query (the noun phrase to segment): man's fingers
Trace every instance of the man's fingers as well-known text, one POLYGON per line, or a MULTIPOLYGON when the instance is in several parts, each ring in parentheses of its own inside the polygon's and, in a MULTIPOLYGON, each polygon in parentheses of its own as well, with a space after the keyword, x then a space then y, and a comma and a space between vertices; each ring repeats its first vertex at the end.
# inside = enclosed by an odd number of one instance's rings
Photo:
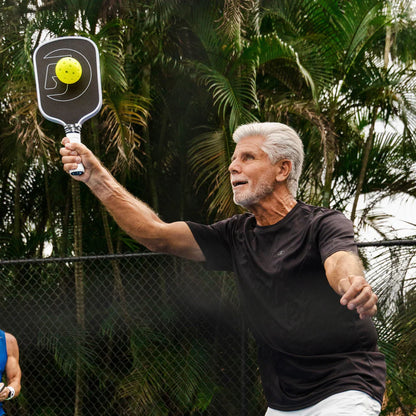
POLYGON ((60 150, 60 155, 61 153, 63 163, 74 163, 76 162, 81 163, 81 156, 87 154, 88 150, 83 144, 75 142, 70 142, 68 138, 64 138, 62 141, 63 146, 60 150))
POLYGON ((351 296, 352 296, 348 303, 353 303, 356 307, 361 306, 371 301, 373 304, 374 302, 373 296, 375 296, 375 295, 372 291, 370 285, 366 284, 367 285, 356 287, 353 289, 355 290, 351 292, 351 296))
POLYGON ((371 291, 367 299, 363 298, 362 302, 358 302, 357 305, 357 310, 359 313, 368 311, 373 309, 377 303, 378 299, 377 295, 376 295, 371 291))
POLYGON ((76 152, 76 153, 81 155, 86 154, 90 151, 88 149, 83 143, 77 142, 72 142, 66 137, 64 138, 63 138, 61 142, 63 146, 61 149, 62 152, 65 148, 66 150, 76 152))
POLYGON ((77 169, 79 165, 79 163, 66 163, 63 168, 65 172, 66 171, 68 173, 77 169))
POLYGON ((377 297, 372 290, 371 286, 366 281, 364 277, 360 276, 348 276, 348 277, 340 280, 339 285, 340 294, 343 294, 340 301, 341 304, 352 310, 356 309, 359 314, 361 319, 368 317, 374 316, 377 311, 377 297))
POLYGON ((63 162, 63 167, 66 172, 77 169, 79 163, 83 162, 82 161, 81 157, 77 151, 70 150, 65 147, 60 149, 61 158, 62 164, 63 162))
MULTIPOLYGON (((361 282, 351 276, 349 276, 340 280, 339 285, 339 290, 342 295, 341 302, 342 305, 346 305, 353 301, 361 292, 363 288, 363 282, 361 282)), ((366 283, 364 279, 362 280, 366 283)))
POLYGON ((63 164, 70 163, 81 163, 81 157, 78 155, 77 154, 73 155, 72 154, 70 155, 64 156, 63 155, 61 159, 63 164))
POLYGON ((62 147, 59 152, 60 152, 61 156, 67 156, 69 155, 73 156, 77 156, 80 154, 77 151, 68 149, 66 147, 62 147))
POLYGON ((374 316, 377 312, 377 307, 378 306, 374 305, 373 306, 367 309, 360 308, 362 307, 357 308, 357 312, 359 315, 361 319, 370 318, 374 316))
POLYGON ((72 142, 66 137, 62 139, 62 146, 60 150, 61 160, 63 165, 63 169, 68 173, 73 170, 77 169, 79 164, 82 163, 86 171, 81 175, 77 175, 73 176, 73 179, 86 183, 89 181, 93 171, 97 170, 101 166, 99 161, 87 147, 82 143, 76 142, 72 142))
MULTIPOLYGON (((348 278, 344 278, 339 281, 338 286, 339 292, 342 296, 344 298, 349 289, 350 289, 351 285, 350 279, 347 277, 348 278)), ((345 305, 347 302, 346 300, 346 302, 345 305)))
POLYGON ((346 304, 350 301, 354 299, 358 296, 360 296, 364 290, 363 297, 366 297, 372 292, 371 287, 366 281, 364 277, 360 276, 349 276, 344 278, 339 281, 339 291, 342 295, 342 302, 340 303, 346 304))

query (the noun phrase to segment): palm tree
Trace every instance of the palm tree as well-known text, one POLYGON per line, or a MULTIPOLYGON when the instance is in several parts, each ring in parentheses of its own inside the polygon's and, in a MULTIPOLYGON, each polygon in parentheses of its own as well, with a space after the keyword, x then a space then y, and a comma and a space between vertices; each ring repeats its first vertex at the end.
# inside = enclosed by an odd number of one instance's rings
MULTIPOLYGON (((301 85, 293 74, 287 75, 283 68, 275 68, 262 82, 268 87, 276 76, 279 81, 273 83, 274 89, 266 88, 263 92, 261 83, 259 94, 266 106, 267 116, 277 112, 281 117, 299 117, 293 121, 298 123, 303 134, 307 154, 300 196, 313 203, 345 208, 347 202, 354 194, 357 200, 363 188, 370 150, 374 142, 376 121, 383 119, 387 124, 393 116, 401 114, 406 124, 414 110, 409 95, 413 87, 413 72, 407 67, 384 67, 383 62, 385 50, 380 47, 385 38, 385 28, 388 21, 381 2, 370 1, 360 2, 347 2, 340 8, 337 2, 323 1, 311 3, 299 1, 291 7, 273 6, 264 19, 270 27, 279 27, 285 38, 290 38, 294 48, 299 51, 300 60, 310 73, 316 87, 315 96, 306 89, 293 87, 301 85), (321 164, 319 140, 322 144, 324 157, 321 164), (361 170, 356 172, 356 160, 361 160, 361 170), (356 176, 355 182, 350 180, 352 174, 356 176), (296 10, 306 10, 297 14, 296 10), (301 121, 300 117, 308 122, 301 121)), ((365 185, 365 193, 371 193, 367 178, 365 185)), ((403 147, 409 139, 405 134, 402 138, 403 147)), ((355 208, 351 215, 355 218, 355 208)))
POLYGON ((232 193, 229 185, 227 169, 233 150, 231 138, 232 133, 238 125, 259 120, 260 112, 256 87, 256 79, 260 66, 274 60, 281 60, 289 63, 303 81, 313 88, 309 74, 302 66, 294 49, 276 34, 261 35, 258 21, 260 10, 257 2, 231 2, 226 2, 226 13, 219 27, 215 24, 221 17, 214 14, 217 9, 199 6, 197 13, 193 10, 191 24, 197 28, 198 37, 205 50, 204 60, 189 60, 188 67, 196 72, 196 81, 206 87, 215 110, 214 119, 216 130, 208 131, 196 138, 190 149, 190 168, 198 174, 196 183, 200 186, 209 183, 209 201, 208 212, 218 217, 229 216, 236 212, 236 208, 232 201, 232 193), (249 24, 254 21, 254 25, 249 24))
MULTIPOLYGON (((0 18, 2 32, 0 62, 3 77, 0 81, 1 96, 0 197, 1 252, 3 256, 40 256, 45 246, 52 241, 53 252, 65 255, 105 250, 112 254, 134 245, 117 230, 111 219, 83 187, 71 183, 59 167, 58 149, 63 129, 43 120, 37 110, 31 64, 32 49, 47 37, 75 34, 91 37, 101 51, 104 103, 101 114, 83 127, 83 138, 124 185, 137 195, 150 202, 166 219, 191 218, 205 221, 208 216, 219 218, 236 213, 226 171, 233 149, 231 135, 237 125, 257 120, 274 120, 288 122, 300 132, 306 148, 305 166, 299 197, 308 202, 344 209, 355 198, 352 218, 359 217, 355 205, 362 194, 370 200, 356 227, 366 224, 379 225, 371 207, 382 199, 399 194, 415 196, 416 185, 412 168, 416 159, 413 133, 415 125, 413 51, 410 47, 415 36, 414 24, 407 14, 407 1, 347 0, 303 0, 255 1, 217 0, 208 2, 177 0, 157 1, 149 4, 116 0, 54 1, 41 5, 34 1, 2 2, 0 18), (404 134, 379 133, 375 127, 382 120, 385 124, 399 118, 404 124, 404 134), (207 211, 199 209, 206 194, 207 211)), ((410 409, 411 353, 403 354, 399 344, 410 345, 414 305, 411 289, 396 298, 406 306, 393 312, 386 306, 379 317, 392 330, 381 337, 386 354, 394 351, 397 367, 390 359, 391 377, 390 405, 402 402, 410 409), (398 382, 402 374, 410 389, 400 389, 398 382)), ((79 328, 84 329, 83 272, 78 263, 75 272, 79 328)), ((78 361, 70 361, 75 373, 87 359, 87 346, 80 337, 78 361)), ((114 284, 119 300, 124 297, 119 264, 113 261, 114 284)), ((81 413, 83 373, 79 372, 76 415, 81 413)), ((196 352, 190 374, 199 377, 200 363, 196 352)), ((132 374, 126 397, 136 388, 137 374, 132 374)), ((171 399, 187 407, 192 401, 171 399)))
MULTIPOLYGON (((105 57, 103 64, 105 79, 109 81, 103 85, 105 96, 102 116, 105 128, 113 139, 107 149, 115 148, 120 152, 114 167, 133 166, 137 163, 138 134, 133 127, 134 123, 144 125, 144 110, 140 103, 139 97, 127 90, 127 83, 125 78, 121 51, 123 44, 120 35, 120 27, 115 20, 106 25, 105 19, 109 16, 100 15, 100 9, 95 9, 96 2, 83 2, 82 5, 69 2, 55 2, 38 10, 35 16, 26 27, 20 28, 16 36, 16 44, 22 46, 9 48, 8 54, 12 56, 12 61, 20 71, 13 70, 6 86, 5 103, 10 113, 19 122, 13 135, 21 144, 17 149, 32 155, 33 159, 16 158, 15 170, 15 206, 14 239, 19 240, 24 225, 34 222, 36 218, 20 222, 22 210, 20 200, 22 186, 23 160, 30 165, 40 161, 47 173, 49 169, 47 161, 56 160, 55 140, 41 127, 37 112, 33 79, 30 66, 24 65, 27 61, 31 62, 31 52, 38 44, 33 45, 30 41, 40 42, 46 32, 50 36, 59 36, 77 33, 91 37, 96 41, 105 57)), ((75 267, 75 281, 76 313, 79 330, 77 340, 75 415, 82 415, 84 388, 86 376, 82 357, 85 341, 84 276, 81 262, 76 262, 75 267)), ((83 223, 79 183, 73 182, 71 187, 72 191, 72 204, 74 211, 74 254, 80 257, 83 253, 83 236, 82 231, 83 223)), ((116 286, 121 297, 121 285, 116 273, 116 286)), ((55 230, 54 218, 50 217, 50 226, 55 230)), ((51 198, 47 197, 47 207, 52 208, 51 198)), ((64 133, 54 129, 58 137, 64 133)), ((108 10, 114 10, 107 1, 108 10)), ((89 125, 84 131, 91 128, 89 125)), ((47 192, 51 189, 46 187, 47 192)), ((105 226, 109 223, 104 221, 105 226)))
POLYGON ((415 301, 415 285, 412 277, 415 267, 415 252, 414 247, 395 247, 387 248, 371 249, 376 262, 369 278, 373 283, 379 295, 379 311, 376 322, 379 335, 379 342, 380 348, 386 357, 387 367, 387 388, 384 415, 397 414, 409 415, 413 414, 416 408, 415 398, 416 390, 415 376, 416 370, 414 365, 415 359, 415 328, 414 324, 416 316, 415 301), (379 276, 387 277, 381 280, 379 276), (401 413, 396 412, 399 408, 401 413))

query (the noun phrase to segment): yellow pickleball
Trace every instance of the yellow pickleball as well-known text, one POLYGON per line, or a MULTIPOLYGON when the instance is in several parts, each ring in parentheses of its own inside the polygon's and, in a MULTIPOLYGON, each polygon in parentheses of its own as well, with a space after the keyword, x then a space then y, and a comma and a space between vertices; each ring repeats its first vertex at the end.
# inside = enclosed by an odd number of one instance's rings
POLYGON ((55 71, 58 78, 62 83, 69 84, 73 84, 77 82, 81 78, 82 74, 82 67, 78 60, 71 57, 64 57, 59 60, 56 65, 55 71))

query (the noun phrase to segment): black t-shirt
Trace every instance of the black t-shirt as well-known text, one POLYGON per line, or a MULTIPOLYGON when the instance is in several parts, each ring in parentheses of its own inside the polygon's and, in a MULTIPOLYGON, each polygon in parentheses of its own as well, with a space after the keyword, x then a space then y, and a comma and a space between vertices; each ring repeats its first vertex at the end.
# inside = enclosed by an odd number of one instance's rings
POLYGON ((385 357, 378 351, 376 330, 370 319, 360 320, 358 314, 340 305, 340 296, 335 293, 327 281, 323 264, 327 257, 338 251, 357 251, 351 222, 340 212, 305 204, 299 201, 284 219, 271 226, 260 227, 252 214, 242 214, 211 225, 187 223, 206 258, 208 267, 215 270, 230 270, 236 273, 244 314, 258 345, 260 371, 264 390, 269 407, 280 410, 295 410, 310 406, 333 394, 348 390, 357 390, 365 392, 381 403, 385 387, 385 357))

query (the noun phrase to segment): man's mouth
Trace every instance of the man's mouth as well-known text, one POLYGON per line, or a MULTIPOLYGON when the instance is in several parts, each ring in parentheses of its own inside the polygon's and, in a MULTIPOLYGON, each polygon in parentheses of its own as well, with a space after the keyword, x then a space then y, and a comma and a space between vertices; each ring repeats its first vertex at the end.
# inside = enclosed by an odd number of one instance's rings
POLYGON ((236 188, 243 185, 247 184, 249 182, 246 180, 234 180, 236 181, 232 181, 232 187, 235 188, 236 188))

